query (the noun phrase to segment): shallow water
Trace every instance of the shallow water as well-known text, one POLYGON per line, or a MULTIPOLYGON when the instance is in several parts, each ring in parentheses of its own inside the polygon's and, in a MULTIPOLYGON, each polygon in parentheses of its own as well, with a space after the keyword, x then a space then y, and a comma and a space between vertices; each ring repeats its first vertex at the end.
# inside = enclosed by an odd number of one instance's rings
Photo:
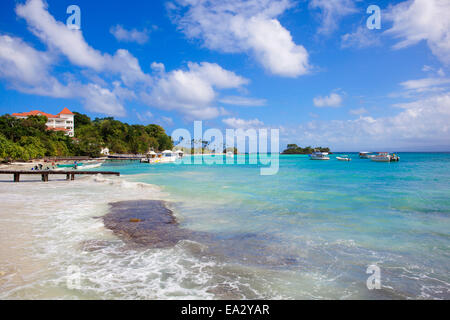
POLYGON ((133 162, 109 162, 101 169, 121 171, 121 179, 83 179, 73 182, 27 182, 18 184, 0 183, 0 201, 8 205, 0 214, 0 232, 5 240, 11 225, 17 250, 9 250, 1 255, 0 270, 5 270, 0 279, 0 298, 105 298, 170 299, 196 298, 217 299, 294 298, 307 299, 328 298, 359 299, 450 298, 450 216, 450 154, 403 153, 399 163, 375 163, 352 154, 353 162, 325 161, 311 161, 305 156, 281 156, 278 175, 261 176, 258 165, 207 165, 171 164, 152 165, 133 162), (101 219, 95 218, 108 213, 110 201, 164 199, 176 216, 180 227, 193 233, 209 236, 184 239, 173 246, 161 248, 130 248, 125 241, 104 227, 101 219), (377 265, 381 271, 381 290, 367 290, 368 265, 377 265), (75 289, 67 289, 68 266, 80 267, 81 285, 75 289), (13 227, 20 223, 32 231, 23 235, 13 227), (36 265, 38 270, 20 271, 21 266, 36 265), (23 282, 13 281, 22 272, 23 282))

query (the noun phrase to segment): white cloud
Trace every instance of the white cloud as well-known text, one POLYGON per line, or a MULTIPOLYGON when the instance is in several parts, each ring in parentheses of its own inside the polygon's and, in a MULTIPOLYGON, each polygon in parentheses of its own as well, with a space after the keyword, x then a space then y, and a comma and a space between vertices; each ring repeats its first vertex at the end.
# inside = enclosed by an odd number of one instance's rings
MULTIPOLYGON (((56 21, 47 10, 47 3, 42 0, 29 0, 22 4, 18 4, 16 8, 17 15, 25 19, 31 32, 35 35, 48 47, 47 51, 39 51, 26 44, 20 39, 7 36, 0 36, 0 77, 8 81, 8 86, 26 93, 49 96, 80 99, 89 111, 122 117, 125 113, 124 102, 128 100, 137 100, 152 107, 177 111, 192 119, 208 119, 229 114, 224 108, 215 105, 220 90, 237 89, 248 83, 248 80, 214 63, 189 63, 186 71, 182 69, 166 72, 163 63, 153 63, 151 67, 153 71, 152 76, 143 72, 137 59, 128 50, 120 49, 113 55, 96 50, 87 43, 80 30, 71 30, 62 22, 56 21), (71 67, 79 67, 81 72, 58 74, 55 70, 56 64, 61 62, 61 56, 65 56, 71 67)), ((268 6, 267 14, 276 14, 277 7, 274 3, 268 6)), ((261 101, 240 100, 248 104, 261 101)), ((117 28, 113 31, 124 31, 117 28)))
POLYGON ((218 116, 222 113, 219 108, 212 106, 217 94, 215 89, 223 89, 238 88, 243 85, 248 83, 248 80, 220 67, 218 64, 203 62, 199 64, 195 63, 188 63, 188 70, 176 70, 166 73, 161 71, 155 82, 154 86, 150 94, 144 94, 143 98, 149 105, 153 105, 166 110, 176 110, 193 119, 210 119, 218 116))
POLYGON ((450 64, 450 1, 446 0, 409 0, 391 7, 386 17, 393 22, 393 27, 385 32, 401 40, 393 47, 396 49, 404 48, 418 43, 421 41, 426 41, 433 54, 437 56, 444 64, 450 64))
POLYGON ((119 100, 117 96, 107 88, 103 88, 96 84, 89 84, 82 87, 80 94, 84 102, 85 108, 94 112, 101 113, 109 115, 118 116, 124 116, 126 112, 122 104, 119 100))
POLYGON ((154 117, 154 115, 149 111, 147 111, 142 114, 138 112, 136 112, 136 115, 139 121, 143 123, 148 121, 154 117))
POLYGON ((362 115, 367 113, 368 112, 365 108, 361 107, 361 108, 356 109, 352 109, 348 112, 351 114, 356 115, 362 115))
POLYGON ((403 110, 396 115, 377 118, 366 116, 361 116, 356 120, 312 121, 295 129, 288 130, 285 134, 289 136, 291 140, 295 137, 305 145, 330 145, 336 150, 349 151, 368 148, 372 150, 376 149, 393 148, 411 149, 420 146, 426 147, 443 146, 450 151, 450 93, 444 93, 407 103, 398 104, 394 106, 403 110))
POLYGON ((343 99, 342 98, 339 94, 335 93, 332 93, 328 96, 323 96, 325 97, 320 96, 313 98, 313 102, 316 107, 340 107, 342 103, 343 99))
POLYGON ((381 42, 378 35, 364 26, 359 26, 354 33, 350 33, 344 34, 341 38, 341 47, 344 48, 354 47, 357 48, 366 48, 374 46, 377 46, 381 44, 381 42))
POLYGON ((319 29, 318 28, 318 33, 323 34, 329 34, 333 32, 338 26, 339 21, 344 17, 351 14, 356 13, 357 11, 352 0, 311 0, 308 6, 312 9, 320 9, 321 25, 319 29))
POLYGON ((7 55, 0 58, 0 64, 4 72, 1 76, 6 79, 15 89, 27 93, 55 97, 74 98, 82 100, 85 108, 93 112, 117 116, 122 116, 126 113, 122 101, 136 98, 134 91, 138 82, 142 91, 151 84, 152 80, 150 76, 142 72, 138 60, 126 50, 120 49, 112 56, 108 54, 104 54, 88 45, 80 30, 71 30, 63 23, 55 20, 53 16, 47 11, 47 3, 41 0, 29 0, 25 3, 16 5, 16 15, 25 19, 31 32, 50 48, 46 52, 38 51, 27 45, 21 39, 2 36, 0 50, 7 55), (59 60, 59 54, 65 55, 71 64, 83 68, 80 75, 66 73, 62 76, 66 79, 64 84, 60 82, 52 69, 59 60), (108 84, 102 77, 100 72, 106 73, 107 77, 112 79, 112 83, 108 84), (119 75, 121 82, 111 77, 119 75))
POLYGON ((444 77, 445 75, 445 71, 441 68, 437 69, 433 67, 428 65, 424 65, 422 69, 423 72, 425 72, 429 73, 434 74, 440 77, 444 77))
POLYGON ((307 73, 310 68, 308 60, 308 52, 303 46, 295 44, 289 31, 283 27, 276 18, 293 5, 287 0, 257 0, 224 2, 220 0, 210 0, 204 1, 198 0, 188 1, 178 0, 178 6, 172 5, 170 8, 174 21, 187 37, 201 39, 207 48, 224 52, 243 52, 250 53, 269 72, 276 75, 288 77, 296 77, 307 73))
POLYGON ((55 57, 51 57, 47 52, 38 51, 28 45, 19 38, 6 36, 0 36, 0 78, 7 80, 9 86, 21 92, 57 98, 78 98, 83 101, 85 108, 93 112, 104 113, 110 115, 124 115, 124 109, 116 93, 122 88, 116 86, 114 93, 107 89, 96 84, 83 84, 69 77, 67 83, 63 84, 54 76, 50 74, 52 66, 51 64, 55 57))
POLYGON ((225 124, 231 128, 236 129, 248 129, 259 128, 264 126, 264 123, 258 119, 246 120, 238 118, 227 118, 222 120, 224 124, 225 124))
POLYGON ((55 57, 50 57, 47 52, 37 51, 18 38, 6 36, 0 36, 0 77, 8 81, 8 84, 17 90, 25 93, 58 98, 78 98, 83 100, 85 107, 93 112, 104 113, 110 115, 124 115, 124 109, 115 93, 96 84, 82 84, 69 78, 66 84, 63 84, 50 74, 51 68, 51 63, 55 57))
POLYGON ((170 126, 173 126, 174 122, 172 118, 170 117, 163 116, 162 118, 161 118, 163 122, 170 126))
POLYGON ((263 99, 258 99, 245 97, 237 96, 227 96, 220 99, 219 102, 230 105, 247 106, 262 106, 266 105, 267 100, 263 99))
POLYGON ((139 44, 143 44, 147 43, 149 39, 147 30, 139 31, 136 29, 128 30, 124 29, 122 25, 117 25, 110 28, 110 32, 118 41, 127 42, 134 42, 139 44))
POLYGON ((156 72, 159 73, 164 73, 165 71, 165 67, 163 63, 161 63, 153 62, 151 65, 151 69, 156 72))
POLYGON ((36 50, 24 42, 19 38, 4 35, 0 37, 0 77, 8 81, 8 85, 21 92, 37 94, 54 97, 68 97, 71 95, 70 91, 49 73, 53 57, 46 52, 36 50))
POLYGON ((187 64, 191 74, 197 76, 195 77, 200 78, 214 86, 218 88, 223 89, 236 88, 249 83, 249 80, 237 75, 233 72, 224 69, 216 63, 203 62, 199 64, 191 62, 187 64))
POLYGON ((51 47, 60 50, 73 63, 80 66, 90 67, 96 70, 100 70, 104 68, 104 57, 100 52, 92 48, 86 43, 80 30, 70 30, 64 23, 56 21, 53 16, 51 16, 47 10, 47 4, 41 0, 29 0, 24 4, 17 5, 16 10, 17 15, 25 19, 31 31, 45 43, 51 47))
POLYGON ((137 58, 136 58, 126 50, 120 48, 113 57, 108 59, 109 61, 108 69, 115 73, 120 74, 122 80, 124 84, 128 86, 132 86, 139 82, 146 85, 150 85, 152 81, 150 76, 146 74, 142 71, 137 58))
POLYGON ((448 84, 450 84, 450 79, 448 78, 424 78, 422 79, 410 80, 402 82, 401 84, 405 89, 409 90, 413 90, 417 92, 436 91, 436 89, 440 90, 444 89, 438 87, 444 86, 448 84))
POLYGON ((143 73, 136 58, 135 58, 126 50, 122 49, 118 50, 114 56, 107 54, 103 54, 99 51, 91 47, 85 40, 81 30, 71 30, 63 23, 55 20, 53 16, 47 11, 47 4, 41 0, 28 0, 25 4, 16 6, 16 12, 18 16, 25 19, 31 31, 43 42, 53 49, 57 50, 66 56, 73 65, 90 68, 96 71, 108 71, 122 75, 122 80, 129 85, 137 81, 150 81, 149 77, 143 73))

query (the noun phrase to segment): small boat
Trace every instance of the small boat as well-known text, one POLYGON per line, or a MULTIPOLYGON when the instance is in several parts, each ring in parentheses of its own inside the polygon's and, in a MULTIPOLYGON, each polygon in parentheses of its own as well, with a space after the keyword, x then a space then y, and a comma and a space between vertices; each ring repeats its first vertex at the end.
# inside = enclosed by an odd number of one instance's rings
POLYGON ((350 156, 346 155, 342 155, 342 157, 336 157, 337 160, 342 161, 351 161, 352 159, 348 157, 350 156))
POLYGON ((151 164, 160 163, 170 163, 175 162, 178 158, 178 156, 173 152, 169 150, 166 150, 161 153, 156 155, 157 154, 152 153, 151 155, 152 157, 147 158, 143 158, 141 159, 141 163, 147 163, 151 164))
POLYGON ((100 167, 105 162, 103 161, 88 161, 83 163, 63 164, 59 164, 57 165, 57 169, 65 169, 70 168, 75 170, 78 169, 91 169, 100 167))
POLYGON ((169 150, 166 150, 161 153, 161 157, 159 162, 162 163, 167 163, 174 162, 177 160, 177 156, 173 152, 169 150))
POLYGON ((158 155, 153 151, 149 151, 146 156, 145 158, 141 158, 140 161, 140 163, 150 163, 156 159, 158 155))
POLYGON ((314 152, 314 153, 310 155, 310 159, 313 160, 330 160, 329 154, 325 152, 314 152))
POLYGON ((395 154, 391 155, 387 152, 381 152, 376 155, 372 157, 371 158, 372 161, 379 162, 397 162, 401 159, 400 158, 399 156, 395 154))
POLYGON ((83 166, 83 163, 75 163, 73 164, 58 164, 57 167, 60 168, 75 168, 76 165, 78 167, 83 166))
POLYGON ((371 153, 373 152, 360 152, 359 155, 360 158, 363 159, 369 159, 375 156, 371 153))

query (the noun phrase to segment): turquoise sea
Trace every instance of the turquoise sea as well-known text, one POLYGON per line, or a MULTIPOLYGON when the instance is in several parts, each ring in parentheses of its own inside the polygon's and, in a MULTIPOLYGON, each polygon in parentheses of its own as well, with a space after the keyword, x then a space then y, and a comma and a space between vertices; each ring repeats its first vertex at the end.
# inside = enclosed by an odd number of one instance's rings
POLYGON ((340 163, 333 154, 330 161, 313 161, 302 155, 280 156, 278 174, 261 176, 260 165, 250 164, 249 156, 239 155, 231 159, 233 164, 188 164, 192 158, 186 158, 180 163, 150 165, 132 161, 107 161, 101 168, 93 169, 121 171, 121 177, 96 176, 67 181, 62 176, 44 184, 38 177, 24 177, 20 183, 12 183, 12 177, 3 176, 0 182, 0 299, 450 299, 450 153, 400 153, 401 160, 397 163, 380 163, 359 159, 358 154, 350 154, 354 161, 340 163), (128 239, 135 229, 119 236, 105 226, 104 217, 115 209, 128 216, 123 223, 145 231, 151 241, 141 245, 128 239), (157 200, 162 200, 173 213, 180 225, 164 225, 165 218, 151 219, 166 211, 157 200), (140 210, 153 211, 142 224, 129 223, 140 210), (153 245, 162 239, 168 240, 164 246, 153 245))
MULTIPOLYGON (((248 158, 257 156, 239 155, 234 157, 245 159, 247 164, 186 164, 190 158, 185 158, 182 163, 152 165, 126 161, 108 161, 101 169, 120 171, 126 181, 141 182, 160 186, 183 228, 212 235, 206 244, 192 244, 185 249, 202 261, 214 261, 214 267, 199 268, 197 272, 210 275, 207 292, 215 294, 214 298, 385 299, 428 299, 437 298, 450 299, 450 153, 400 153, 401 161, 397 163, 378 163, 359 158, 357 154, 349 154, 354 161, 341 163, 334 158, 340 154, 332 155, 331 161, 311 161, 307 155, 281 155, 277 175, 260 176, 260 166, 249 164, 248 158), (381 289, 368 290, 368 266, 378 267, 381 289), (195 245, 211 247, 211 250, 195 249, 195 245)), ((197 290, 202 290, 201 286, 192 285, 197 290)))

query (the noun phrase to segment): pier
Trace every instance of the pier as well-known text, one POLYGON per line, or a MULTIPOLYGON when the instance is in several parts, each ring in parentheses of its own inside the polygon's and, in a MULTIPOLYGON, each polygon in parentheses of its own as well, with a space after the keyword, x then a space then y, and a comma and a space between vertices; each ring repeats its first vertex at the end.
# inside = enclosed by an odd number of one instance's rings
POLYGON ((20 182, 20 175, 42 175, 42 182, 49 182, 49 175, 66 175, 66 180, 75 180, 75 175, 98 175, 96 174, 107 175, 120 176, 120 172, 104 171, 47 171, 26 171, 0 170, 0 175, 14 175, 14 182, 20 182))

